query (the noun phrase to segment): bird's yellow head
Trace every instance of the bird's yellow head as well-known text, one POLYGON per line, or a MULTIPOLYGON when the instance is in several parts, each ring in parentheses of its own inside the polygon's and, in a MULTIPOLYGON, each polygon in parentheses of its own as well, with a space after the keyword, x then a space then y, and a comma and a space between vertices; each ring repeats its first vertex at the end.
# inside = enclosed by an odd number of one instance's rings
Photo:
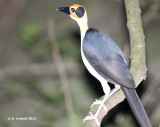
POLYGON ((55 10, 59 11, 64 12, 70 15, 71 18, 77 21, 79 25, 81 30, 85 30, 85 32, 88 28, 87 21, 88 23, 86 10, 82 5, 74 4, 68 7, 60 7, 55 10))
POLYGON ((84 17, 86 12, 85 8, 81 5, 75 4, 74 4, 69 7, 60 7, 55 10, 59 11, 64 12, 68 14, 74 18, 75 18, 79 19, 84 17))

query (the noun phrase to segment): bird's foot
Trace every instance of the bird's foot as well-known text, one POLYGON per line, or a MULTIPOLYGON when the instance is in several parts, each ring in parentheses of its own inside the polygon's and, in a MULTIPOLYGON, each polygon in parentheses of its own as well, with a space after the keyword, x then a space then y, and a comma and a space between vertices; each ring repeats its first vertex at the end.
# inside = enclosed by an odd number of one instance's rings
POLYGON ((83 120, 84 123, 86 120, 95 120, 98 126, 100 126, 100 122, 98 120, 98 116, 102 108, 102 106, 107 113, 107 108, 104 104, 107 99, 109 98, 120 89, 120 86, 116 85, 115 89, 112 90, 111 93, 108 94, 104 96, 105 97, 101 100, 97 100, 97 98, 95 102, 93 102, 92 106, 91 104, 91 108, 95 105, 99 105, 99 106, 95 114, 94 115, 90 112, 89 114, 91 115, 85 117, 83 120))
POLYGON ((95 105, 99 104, 99 106, 95 114, 94 115, 90 112, 89 114, 91 115, 85 117, 83 120, 83 122, 87 120, 95 120, 98 126, 100 126, 100 122, 98 120, 98 116, 100 112, 100 111, 102 108, 102 106, 107 113, 107 109, 105 105, 104 104, 105 101, 108 97, 106 94, 103 99, 104 100, 98 101, 100 100, 96 100, 91 106, 91 108, 95 105))
POLYGON ((83 120, 83 124, 86 120, 95 120, 98 126, 100 126, 100 122, 98 120, 98 116, 97 112, 94 116, 90 111, 89 115, 90 113, 90 116, 86 116, 83 120))
POLYGON ((97 105, 101 104, 101 101, 96 99, 94 99, 96 100, 92 103, 91 108, 95 105, 97 105))
MULTIPOLYGON (((96 100, 92 103, 91 108, 93 108, 93 106, 102 104, 103 102, 103 107, 106 112, 107 110, 107 109, 105 105, 104 104, 105 101, 104 100, 100 100, 94 99, 96 100)), ((106 95, 105 94, 105 96, 106 96, 106 95)), ((104 98, 105 98, 105 97, 104 96, 104 98)))

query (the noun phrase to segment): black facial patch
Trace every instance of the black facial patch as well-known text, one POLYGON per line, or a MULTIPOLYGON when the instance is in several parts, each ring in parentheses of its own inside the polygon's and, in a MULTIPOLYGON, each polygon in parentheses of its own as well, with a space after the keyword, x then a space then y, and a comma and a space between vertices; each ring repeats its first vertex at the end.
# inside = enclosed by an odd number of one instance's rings
POLYGON ((79 18, 83 17, 85 11, 83 7, 78 7, 75 12, 76 14, 79 18))

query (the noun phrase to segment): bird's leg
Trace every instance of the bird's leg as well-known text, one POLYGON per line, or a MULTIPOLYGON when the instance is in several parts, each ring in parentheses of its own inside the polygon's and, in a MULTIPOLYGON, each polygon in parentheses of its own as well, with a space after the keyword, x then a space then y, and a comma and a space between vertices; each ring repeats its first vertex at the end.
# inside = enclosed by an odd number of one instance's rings
POLYGON ((91 106, 91 108, 95 105, 97 105, 100 104, 98 105, 102 104, 103 101, 105 99, 108 99, 106 97, 108 96, 110 95, 110 88, 107 82, 106 83, 106 79, 105 81, 101 82, 102 87, 105 94, 106 98, 105 96, 103 99, 103 100, 96 100, 98 99, 95 100, 91 106))
POLYGON ((115 85, 115 87, 110 93, 110 88, 108 84, 106 83, 104 87, 104 84, 102 84, 104 92, 105 92, 105 96, 104 96, 103 100, 99 101, 100 100, 96 100, 91 106, 91 109, 94 105, 98 104, 100 105, 98 108, 98 109, 94 115, 90 112, 90 116, 85 117, 83 120, 83 122, 87 120, 91 120, 94 119, 99 127, 100 125, 100 124, 98 120, 98 116, 100 112, 100 111, 102 108, 102 106, 107 113, 107 109, 105 105, 104 104, 106 100, 110 97, 121 88, 120 87, 119 85, 115 85))
POLYGON ((106 81, 105 82, 101 82, 103 89, 105 93, 105 94, 104 98, 100 101, 101 100, 96 100, 91 106, 91 108, 95 105, 99 104, 100 106, 99 105, 98 109, 94 115, 90 112, 90 116, 86 116, 83 120, 83 122, 87 120, 90 120, 94 119, 99 127, 100 125, 100 124, 97 118, 98 118, 99 113, 102 108, 102 106, 105 110, 106 112, 107 110, 107 109, 104 104, 110 94, 110 88, 106 81))
MULTIPOLYGON (((106 86, 101 85, 103 86, 103 91, 104 89, 105 96, 108 96, 108 98, 107 97, 105 101, 110 97, 120 89, 120 86, 119 85, 115 85, 115 87, 110 93, 110 88, 108 84, 105 84, 106 86)), ((103 102, 100 100, 95 99, 97 100, 94 102, 93 103, 91 106, 91 108, 95 105, 100 104, 103 102)), ((105 109, 106 108, 104 104, 103 108, 105 109)))
POLYGON ((120 85, 115 85, 115 87, 110 93, 107 99, 110 97, 120 89, 120 85))

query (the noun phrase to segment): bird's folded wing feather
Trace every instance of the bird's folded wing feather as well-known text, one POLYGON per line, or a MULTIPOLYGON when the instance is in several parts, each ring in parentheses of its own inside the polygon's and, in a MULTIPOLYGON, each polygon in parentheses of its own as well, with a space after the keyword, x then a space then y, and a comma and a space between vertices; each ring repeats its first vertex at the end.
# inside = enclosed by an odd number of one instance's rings
POLYGON ((110 82, 116 84, 118 84, 124 87, 129 88, 135 88, 135 85, 132 77, 128 68, 125 56, 121 50, 112 39, 103 33, 95 29, 89 29, 87 32, 83 41, 83 45, 82 47, 84 54, 86 58, 90 64, 97 72, 99 74, 104 78, 110 82))
POLYGON ((99 63, 94 64, 90 63, 95 70, 104 78, 114 84, 118 84, 124 87, 129 88, 135 88, 134 82, 132 77, 130 73, 128 68, 124 62, 121 56, 116 54, 117 55, 111 56, 111 58, 106 59, 99 61, 99 63))

